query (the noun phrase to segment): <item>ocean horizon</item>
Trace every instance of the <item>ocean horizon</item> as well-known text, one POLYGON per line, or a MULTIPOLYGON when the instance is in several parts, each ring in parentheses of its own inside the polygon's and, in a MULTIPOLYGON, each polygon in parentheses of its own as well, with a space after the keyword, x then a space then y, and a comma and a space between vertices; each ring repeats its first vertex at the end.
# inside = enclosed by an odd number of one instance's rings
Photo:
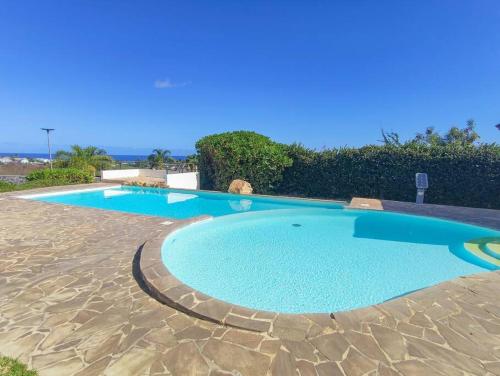
MULTIPOLYGON (((5 152, 0 152, 0 157, 8 157, 31 158, 41 158, 48 159, 49 157, 48 153, 27 153, 11 152, 13 153, 5 152)), ((148 155, 139 155, 117 154, 108 154, 117 161, 142 161, 147 159, 148 155)), ((185 160, 187 156, 172 156, 172 158, 179 160, 185 160)), ((55 155, 53 153, 52 158, 54 159, 55 155)))

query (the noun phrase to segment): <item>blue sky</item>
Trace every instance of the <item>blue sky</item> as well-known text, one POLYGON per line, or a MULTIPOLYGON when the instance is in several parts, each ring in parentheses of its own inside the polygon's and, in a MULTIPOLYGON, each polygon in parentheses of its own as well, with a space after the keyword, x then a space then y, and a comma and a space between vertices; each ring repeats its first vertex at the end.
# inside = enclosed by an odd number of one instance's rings
POLYGON ((255 130, 285 144, 296 141, 315 148, 374 143, 380 138, 380 128, 397 131, 409 138, 429 125, 443 131, 452 125, 463 126, 468 118, 475 118, 484 141, 500 142, 500 132, 493 127, 500 122, 500 0, 376 1, 89 1, 38 1, 5 0, 0 9, 0 151, 45 151, 45 139, 39 127, 55 127, 54 143, 59 146, 74 144, 106 146, 111 152, 142 153, 156 147, 168 148, 178 153, 193 150, 195 141, 206 134, 240 129, 255 130))

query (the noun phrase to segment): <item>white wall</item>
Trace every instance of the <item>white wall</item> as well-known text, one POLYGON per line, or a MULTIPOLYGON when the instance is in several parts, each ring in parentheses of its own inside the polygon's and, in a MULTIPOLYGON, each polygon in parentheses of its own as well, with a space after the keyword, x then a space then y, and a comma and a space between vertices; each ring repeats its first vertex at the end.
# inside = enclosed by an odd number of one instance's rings
POLYGON ((191 172, 187 173, 167 174, 167 184, 170 188, 189 189, 199 189, 199 183, 198 172, 191 172))
POLYGON ((103 170, 101 174, 101 179, 104 180, 114 180, 133 177, 138 177, 141 170, 137 169, 125 169, 123 170, 103 170))

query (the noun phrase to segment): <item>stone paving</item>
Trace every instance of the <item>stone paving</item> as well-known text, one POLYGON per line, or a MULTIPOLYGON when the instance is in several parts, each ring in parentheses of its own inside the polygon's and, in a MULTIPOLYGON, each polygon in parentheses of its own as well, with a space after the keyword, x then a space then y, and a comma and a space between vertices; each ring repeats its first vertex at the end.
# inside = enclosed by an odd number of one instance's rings
MULTIPOLYGON (((500 375, 500 272, 493 272, 460 278, 383 304, 329 316, 299 315, 290 321, 286 315, 274 321, 269 331, 257 332, 228 327, 193 317, 159 302, 146 293, 137 269, 140 245, 163 234, 165 219, 38 202, 14 198, 10 193, 0 196, 0 353, 16 357, 37 369, 41 375, 308 375, 500 375)), ((172 226, 183 225, 177 220, 172 226)))

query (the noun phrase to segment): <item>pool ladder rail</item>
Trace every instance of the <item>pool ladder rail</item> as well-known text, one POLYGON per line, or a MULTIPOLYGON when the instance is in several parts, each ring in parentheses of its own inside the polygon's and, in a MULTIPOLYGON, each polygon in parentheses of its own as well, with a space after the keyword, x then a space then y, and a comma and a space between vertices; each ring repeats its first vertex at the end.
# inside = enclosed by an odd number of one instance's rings
POLYGON ((475 256, 488 263, 500 268, 500 237, 486 237, 484 238, 474 239, 464 243, 464 248, 475 256))

